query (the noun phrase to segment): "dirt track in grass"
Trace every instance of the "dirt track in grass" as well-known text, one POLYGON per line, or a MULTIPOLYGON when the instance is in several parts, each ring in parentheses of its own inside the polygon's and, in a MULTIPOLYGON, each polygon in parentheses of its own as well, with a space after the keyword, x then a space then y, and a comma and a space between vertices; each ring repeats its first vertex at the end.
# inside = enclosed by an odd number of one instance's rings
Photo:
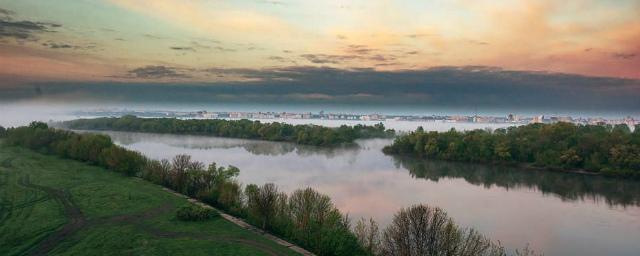
POLYGON ((80 230, 93 226, 107 224, 126 224, 135 225, 138 229, 158 238, 166 238, 171 239, 184 238, 198 240, 224 242, 235 244, 240 244, 254 248, 263 252, 268 255, 280 255, 277 251, 268 246, 256 241, 228 236, 224 236, 198 233, 166 231, 158 229, 144 223, 145 220, 151 219, 176 208, 172 204, 167 204, 138 213, 117 215, 99 219, 88 221, 79 208, 73 201, 70 195, 64 191, 44 186, 33 184, 30 181, 29 176, 23 176, 18 182, 21 186, 42 191, 46 193, 48 197, 54 200, 64 207, 64 215, 69 221, 58 230, 52 233, 33 247, 28 252, 29 255, 45 255, 56 247, 63 241, 76 233, 80 230))
POLYGON ((18 180, 19 185, 29 188, 40 190, 44 192, 62 206, 64 211, 64 215, 69 221, 60 229, 50 234, 43 240, 38 243, 29 250, 29 255, 45 255, 59 244, 63 240, 71 236, 81 229, 86 226, 87 222, 79 207, 71 200, 71 196, 67 193, 61 190, 33 184, 30 181, 29 176, 25 176, 18 180))

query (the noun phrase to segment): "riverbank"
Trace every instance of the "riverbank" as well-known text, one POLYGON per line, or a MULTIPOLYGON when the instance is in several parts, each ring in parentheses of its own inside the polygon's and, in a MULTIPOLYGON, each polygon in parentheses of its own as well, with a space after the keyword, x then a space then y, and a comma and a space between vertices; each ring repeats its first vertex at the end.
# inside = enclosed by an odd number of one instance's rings
POLYGON ((223 218, 217 218, 202 222, 186 223, 175 219, 176 208, 189 202, 185 199, 166 192, 160 188, 143 180, 130 178, 84 163, 40 154, 23 148, 9 147, 0 141, 0 208, 0 255, 76 254, 89 255, 121 254, 184 255, 204 255, 213 253, 221 255, 299 255, 288 248, 260 235, 244 229, 223 218))

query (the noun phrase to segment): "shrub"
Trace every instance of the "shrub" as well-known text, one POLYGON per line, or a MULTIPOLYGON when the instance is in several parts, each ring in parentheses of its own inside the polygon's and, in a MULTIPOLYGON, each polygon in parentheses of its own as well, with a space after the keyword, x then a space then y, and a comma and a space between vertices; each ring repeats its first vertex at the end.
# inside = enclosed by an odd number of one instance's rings
POLYGON ((219 216, 218 212, 210 208, 207 208, 189 203, 189 204, 179 207, 176 213, 176 217, 180 220, 185 221, 204 221, 219 216))

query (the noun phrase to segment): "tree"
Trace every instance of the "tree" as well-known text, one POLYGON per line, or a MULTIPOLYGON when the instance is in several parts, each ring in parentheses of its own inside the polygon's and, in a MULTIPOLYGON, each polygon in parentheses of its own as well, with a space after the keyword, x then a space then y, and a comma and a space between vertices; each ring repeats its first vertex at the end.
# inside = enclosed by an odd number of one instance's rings
POLYGON ((102 151, 101 157, 109 169, 131 176, 135 175, 142 171, 146 163, 146 159, 140 154, 138 152, 130 151, 115 145, 112 145, 102 151))
POLYGON ((559 159, 562 166, 566 168, 576 168, 581 165, 582 159, 578 154, 575 149, 567 149, 569 150, 565 150, 560 156, 559 159))
POLYGON ((182 154, 181 155, 177 155, 173 158, 172 163, 173 184, 173 188, 181 193, 185 192, 186 186, 187 171, 191 164, 191 156, 182 154))
POLYGON ((318 231, 318 227, 322 227, 326 218, 334 208, 329 197, 321 194, 310 188, 300 189, 293 192, 289 199, 289 203, 291 219, 296 230, 297 236, 301 241, 311 241, 312 237, 314 237, 314 233, 318 231))
POLYGON ((360 245, 371 255, 375 255, 379 254, 380 246, 380 232, 377 223, 371 218, 368 220, 361 218, 357 223, 354 229, 354 233, 360 245))
POLYGON ((391 224, 386 228, 383 234, 382 249, 382 255, 399 256, 429 256, 452 255, 474 256, 479 255, 503 255, 504 251, 499 246, 492 244, 490 240, 486 238, 474 230, 461 230, 447 215, 444 211, 439 208, 434 208, 424 205, 415 205, 408 208, 401 209, 394 217, 391 224))
POLYGON ((29 128, 34 129, 48 129, 48 125, 46 123, 42 122, 34 121, 29 124, 29 128))
POLYGON ((511 159, 511 153, 509 147, 505 142, 500 142, 495 148, 494 153, 496 157, 500 160, 506 161, 510 161, 511 159))
POLYGON ((247 197, 247 201, 249 210, 256 218, 260 219, 262 229, 266 230, 268 225, 272 219, 274 214, 275 214, 277 201, 280 195, 276 186, 272 183, 267 183, 260 187, 251 186, 247 186, 245 190, 245 194, 247 197))
POLYGON ((425 146, 425 151, 424 149, 425 154, 429 157, 437 157, 440 152, 437 141, 435 138, 430 138, 425 146))

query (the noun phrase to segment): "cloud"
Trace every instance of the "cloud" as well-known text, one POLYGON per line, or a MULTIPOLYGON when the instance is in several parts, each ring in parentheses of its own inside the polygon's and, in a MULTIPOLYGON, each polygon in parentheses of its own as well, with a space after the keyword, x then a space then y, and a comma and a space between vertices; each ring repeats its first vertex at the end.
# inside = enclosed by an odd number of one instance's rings
POLYGON ((212 48, 218 51, 225 52, 235 52, 236 50, 236 49, 221 47, 223 46, 217 46, 212 48))
POLYGON ((10 10, 0 8, 0 15, 11 16, 15 14, 16 13, 10 10))
POLYGON ((51 40, 48 40, 47 42, 40 44, 43 46, 47 47, 51 49, 66 49, 81 50, 85 50, 96 49, 96 44, 92 43, 85 45, 78 45, 69 43, 59 42, 55 42, 51 40))
MULTIPOLYGON (((211 46, 204 44, 200 43, 197 41, 192 41, 191 44, 194 47, 192 48, 205 49, 211 49, 211 46)), ((215 45, 220 43, 216 41, 215 45)))
POLYGON ((395 56, 390 54, 376 53, 381 51, 368 47, 364 45, 350 45, 344 50, 346 54, 339 55, 335 54, 303 54, 299 56, 312 63, 317 64, 344 64, 349 62, 358 61, 365 62, 370 61, 375 63, 372 65, 380 64, 380 62, 386 62, 395 60, 398 58, 395 56))
POLYGON ((168 39, 168 37, 162 36, 151 34, 143 34, 142 36, 148 39, 161 40, 168 39))
POLYGON ((53 49, 64 49, 73 48, 73 46, 68 44, 62 43, 63 44, 51 43, 44 43, 43 45, 53 49))
POLYGON ((4 19, 0 19, 0 38, 12 38, 20 40, 37 40, 37 34, 48 32, 55 32, 53 28, 61 27, 61 25, 53 23, 43 22, 37 22, 25 20, 21 21, 14 21, 9 18, 4 19))
POLYGON ((620 59, 628 60, 636 57, 636 54, 634 53, 616 53, 612 54, 612 57, 620 59))
POLYGON ((489 45, 489 43, 484 41, 472 40, 467 40, 467 42, 474 45, 478 45, 482 46, 485 45, 489 45))
POLYGON ((192 47, 188 47, 175 46, 173 46, 175 47, 170 47, 171 50, 182 51, 189 51, 193 52, 197 51, 192 47))
POLYGON ((189 76, 185 74, 178 72, 176 68, 163 66, 146 66, 130 70, 128 73, 133 76, 133 78, 153 79, 172 78, 188 78, 189 76))
POLYGON ((343 62, 353 60, 358 58, 358 56, 352 55, 340 55, 320 54, 303 54, 299 56, 307 60, 312 63, 319 64, 342 64, 343 62))
POLYGON ((384 62, 391 61, 396 59, 396 57, 391 56, 387 56, 379 54, 375 54, 377 55, 370 56, 369 59, 375 61, 380 62, 384 62))
MULTIPOLYGON (((278 67, 258 69, 242 68, 224 68, 190 69, 162 66, 146 66, 129 71, 130 77, 146 80, 156 79, 167 80, 204 75, 239 78, 231 81, 211 83, 166 83, 159 87, 156 83, 82 83, 78 84, 60 83, 56 88, 60 91, 98 95, 107 99, 118 98, 136 101, 141 100, 153 102, 195 102, 228 101, 267 102, 336 103, 353 104, 412 105, 469 109, 480 108, 520 109, 527 108, 535 111, 556 110, 640 110, 640 80, 584 76, 558 73, 517 71, 485 66, 445 66, 414 70, 377 70, 365 68, 351 69, 305 66, 278 67), (248 97, 258 95, 264 97, 248 97)), ((51 82, 46 88, 54 88, 51 82)))
POLYGON ((283 62, 288 60, 287 59, 283 57, 277 56, 269 56, 268 59, 270 60, 283 62))
POLYGON ((397 66, 402 64, 403 63, 393 62, 389 62, 387 63, 378 63, 374 65, 377 67, 382 67, 397 66))
POLYGON ((375 50, 370 48, 369 48, 365 45, 349 45, 346 50, 347 52, 360 55, 366 55, 371 53, 375 50))
POLYGON ((409 34, 405 36, 412 39, 414 39, 424 37, 428 37, 433 36, 433 35, 422 33, 418 34, 409 34))

